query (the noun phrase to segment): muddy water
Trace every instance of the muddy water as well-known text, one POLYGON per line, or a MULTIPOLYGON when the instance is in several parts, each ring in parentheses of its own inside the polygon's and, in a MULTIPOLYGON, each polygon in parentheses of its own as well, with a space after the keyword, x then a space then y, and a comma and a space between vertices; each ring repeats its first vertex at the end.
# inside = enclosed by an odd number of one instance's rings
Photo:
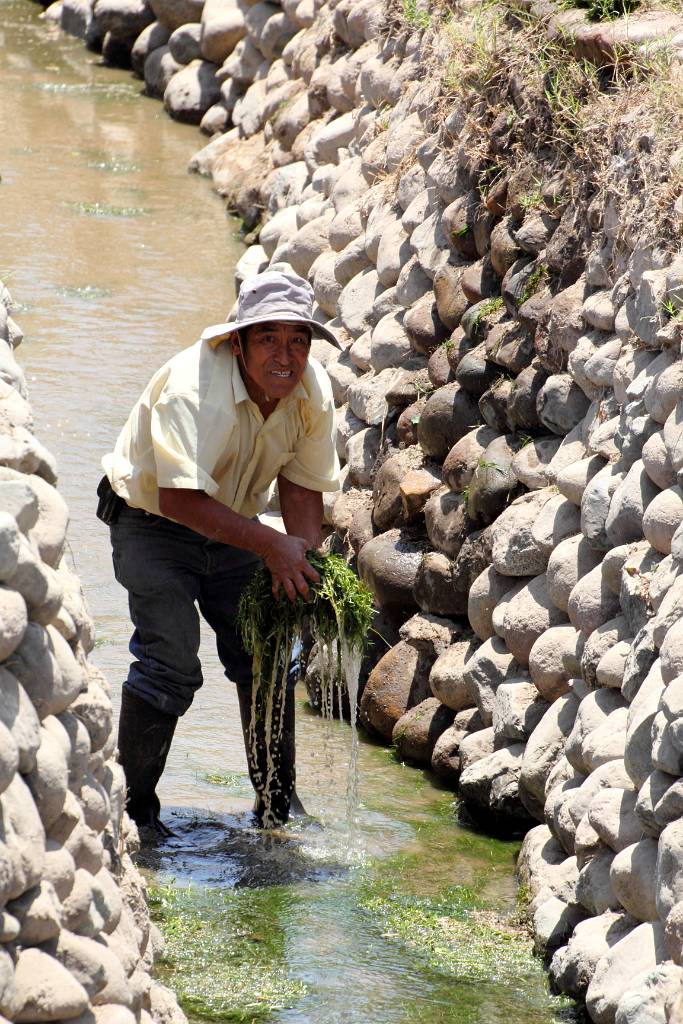
MULTIPOLYGON (((516 844, 490 841, 455 825, 451 797, 421 773, 398 765, 387 751, 363 741, 360 751, 360 808, 356 832, 347 832, 345 794, 349 730, 339 722, 327 727, 307 711, 302 695, 298 712, 299 790, 306 805, 323 825, 306 824, 266 839, 249 826, 250 793, 234 695, 221 673, 209 635, 201 643, 206 685, 180 725, 160 791, 177 836, 149 863, 155 910, 169 942, 161 973, 179 992, 191 1020, 307 1022, 314 1024, 416 1024, 420 1021, 521 1024, 573 1019, 573 1011, 550 1000, 541 969, 514 932, 497 930, 495 914, 509 914, 514 904, 513 862, 516 844)), ((100 457, 111 444, 134 398, 157 366, 225 312, 233 297, 231 271, 241 249, 235 227, 205 182, 186 175, 186 162, 200 140, 194 129, 173 124, 127 73, 104 68, 75 41, 58 36, 37 18, 41 9, 24 0, 0 0, 0 128, 0 220, 3 240, 0 273, 23 306, 17 316, 27 334, 22 351, 40 438, 59 456, 61 488, 71 508, 70 551, 99 630, 95 659, 112 682, 114 704, 127 662, 128 625, 125 599, 112 580, 106 532, 92 515, 100 457)))

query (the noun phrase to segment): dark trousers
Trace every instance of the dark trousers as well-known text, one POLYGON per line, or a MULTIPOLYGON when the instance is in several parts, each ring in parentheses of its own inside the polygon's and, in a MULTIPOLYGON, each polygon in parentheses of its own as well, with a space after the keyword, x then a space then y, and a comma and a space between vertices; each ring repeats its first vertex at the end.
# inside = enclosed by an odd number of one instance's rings
POLYGON ((215 632, 218 656, 228 677, 241 689, 251 692, 252 684, 251 656, 244 651, 236 621, 239 600, 260 560, 249 552, 210 540, 182 525, 126 506, 110 528, 116 580, 128 591, 130 615, 134 628, 130 643, 133 659, 125 686, 151 705, 169 714, 180 716, 188 709, 203 680, 198 653, 200 636, 199 611, 215 632))

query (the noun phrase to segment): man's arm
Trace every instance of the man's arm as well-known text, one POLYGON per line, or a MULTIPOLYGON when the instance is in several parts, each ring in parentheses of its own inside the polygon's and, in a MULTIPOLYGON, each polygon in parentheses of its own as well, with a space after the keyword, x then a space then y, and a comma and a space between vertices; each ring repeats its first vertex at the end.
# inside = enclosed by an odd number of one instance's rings
POLYGON ((288 534, 301 537, 308 541, 308 548, 313 549, 319 548, 322 541, 323 504, 322 493, 294 483, 280 475, 277 480, 281 514, 288 534))
MULTIPOLYGON (((294 600, 298 591, 305 598, 309 597, 307 580, 318 582, 320 577, 305 559, 306 551, 320 542, 310 543, 316 537, 303 532, 304 523, 310 522, 310 514, 289 522, 297 522, 297 529, 291 534, 283 534, 259 522, 240 515, 202 491, 182 488, 159 488, 159 505, 161 514, 211 539, 249 551, 261 557, 270 571, 273 579, 273 592, 277 593, 281 583, 289 600, 294 600)), ((322 518, 322 503, 318 529, 318 537, 322 518)))

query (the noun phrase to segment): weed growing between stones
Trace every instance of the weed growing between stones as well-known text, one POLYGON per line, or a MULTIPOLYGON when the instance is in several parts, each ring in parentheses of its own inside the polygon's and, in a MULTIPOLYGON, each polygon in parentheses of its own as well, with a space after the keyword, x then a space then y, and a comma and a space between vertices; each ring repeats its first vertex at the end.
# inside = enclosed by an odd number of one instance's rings
POLYGON ((662 311, 668 319, 673 320, 681 319, 683 316, 683 307, 678 306, 672 299, 667 299, 663 304, 662 311))
POLYGON ((569 8, 574 7, 584 8, 590 21, 607 21, 630 14, 639 8, 640 4, 639 0, 573 0, 573 2, 568 2, 562 5, 569 8))
POLYGON ((419 29, 425 29, 429 27, 431 20, 429 11, 418 5, 418 0, 402 0, 402 12, 405 23, 412 28, 419 29))
POLYGON ((473 336, 478 337, 479 331, 482 325, 488 317, 501 310, 504 304, 502 297, 496 296, 481 303, 476 315, 472 322, 472 328, 473 336))
POLYGON ((299 594, 293 603, 281 593, 277 598, 273 595, 270 575, 264 567, 256 572, 239 605, 238 621, 245 647, 253 659, 252 711, 249 744, 252 768, 256 768, 258 761, 256 746, 257 723, 262 723, 266 750, 267 776, 264 781, 267 806, 264 823, 268 827, 279 823, 273 819, 270 805, 276 773, 271 750, 274 739, 279 742, 283 727, 284 692, 295 644, 300 641, 307 625, 318 648, 321 666, 322 714, 332 718, 337 687, 338 707, 342 706, 341 693, 342 683, 346 684, 351 710, 352 744, 347 792, 349 816, 357 801, 357 750, 356 717, 360 663, 374 616, 372 595, 340 555, 312 553, 306 557, 320 575, 320 583, 311 587, 311 598, 306 602, 299 594))
POLYGON ((518 303, 519 306, 523 305, 530 298, 534 295, 540 286, 548 278, 548 268, 546 264, 540 263, 533 271, 526 280, 524 290, 519 298, 518 303))

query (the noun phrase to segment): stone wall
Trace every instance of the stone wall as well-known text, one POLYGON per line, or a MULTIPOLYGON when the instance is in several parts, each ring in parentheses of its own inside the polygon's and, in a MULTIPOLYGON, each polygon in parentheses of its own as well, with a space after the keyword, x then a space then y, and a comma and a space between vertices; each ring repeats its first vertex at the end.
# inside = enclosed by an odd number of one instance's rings
POLYGON ((683 961, 683 623, 683 363, 681 356, 683 293, 680 81, 681 17, 661 11, 597 27, 578 11, 559 13, 548 3, 521 4, 496 25, 503 47, 476 4, 452 4, 448 24, 437 24, 436 6, 380 0, 284 0, 280 3, 216 0, 57 0, 49 16, 101 43, 110 59, 128 61, 174 117, 198 123, 215 137, 191 161, 191 169, 208 176, 255 236, 236 270, 237 279, 284 261, 313 283, 319 319, 336 329, 346 348, 340 353, 320 341, 314 350, 329 371, 339 409, 338 451, 344 463, 342 491, 326 502, 326 517, 375 595, 391 647, 370 670, 360 707, 363 724, 413 763, 428 764, 457 790, 465 813, 491 828, 526 832, 519 867, 540 952, 548 956, 554 986, 585 1001, 596 1024, 681 1021, 683 961), (575 55, 622 64, 594 72, 575 55), (672 87, 667 117, 658 119, 656 103, 672 87), (659 93, 641 84, 655 76, 659 93))
POLYGON ((130 858, 136 852, 137 832, 123 813, 125 781, 115 757, 116 744, 108 682, 87 658, 93 646, 93 628, 78 580, 63 558, 69 512, 58 490, 55 459, 34 435, 24 376, 13 352, 23 336, 12 316, 12 299, 0 282, 0 1022, 72 1021, 76 1024, 181 1024, 186 1021, 171 992, 150 977, 150 972, 163 944, 159 931, 149 920, 145 883, 130 858))

